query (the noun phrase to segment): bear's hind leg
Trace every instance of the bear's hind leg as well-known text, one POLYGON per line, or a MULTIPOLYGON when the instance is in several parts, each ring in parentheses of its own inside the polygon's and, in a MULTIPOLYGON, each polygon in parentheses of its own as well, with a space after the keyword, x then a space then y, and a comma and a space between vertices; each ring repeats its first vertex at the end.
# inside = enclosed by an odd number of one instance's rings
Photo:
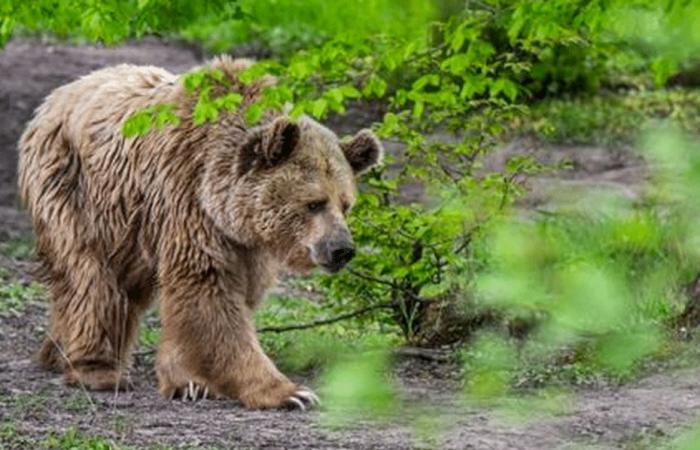
POLYGON ((71 269, 71 290, 64 296, 55 300, 53 321, 66 359, 65 369, 65 382, 70 385, 80 385, 93 390, 123 389, 129 386, 125 374, 128 367, 128 353, 135 334, 139 312, 131 305, 125 292, 118 284, 115 274, 105 262, 91 254, 80 254, 69 258, 71 269))
MULTIPOLYGON (((45 254, 40 251, 37 255, 42 262, 39 278, 45 285, 48 291, 51 302, 47 332, 37 356, 38 363, 45 369, 56 372, 64 372, 67 361, 62 344, 62 322, 61 318, 63 315, 61 311, 66 305, 66 297, 71 291, 70 283, 65 274, 57 272, 51 264, 45 254)), ((37 243, 42 244, 40 238, 37 243)))

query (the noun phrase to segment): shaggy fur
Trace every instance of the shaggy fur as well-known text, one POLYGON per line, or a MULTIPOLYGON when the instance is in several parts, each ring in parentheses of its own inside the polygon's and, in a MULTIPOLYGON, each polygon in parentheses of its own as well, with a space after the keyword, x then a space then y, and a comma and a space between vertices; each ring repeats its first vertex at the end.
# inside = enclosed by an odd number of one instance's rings
MULTIPOLYGON (((317 265, 336 271, 352 256, 351 239, 343 218, 355 199, 354 175, 377 163, 383 151, 375 137, 365 129, 343 144, 328 129, 305 117, 295 124, 284 116, 268 113, 260 126, 248 128, 240 113, 222 113, 217 122, 194 127, 190 116, 196 97, 187 93, 178 77, 160 68, 123 65, 100 70, 55 90, 38 109, 20 140, 19 186, 34 223, 37 253, 53 300, 47 337, 39 357, 45 367, 65 372, 65 382, 97 390, 123 387, 140 315, 159 296, 163 331, 156 364, 161 394, 167 397, 194 390, 241 400, 249 408, 279 407, 308 400, 314 395, 285 377, 262 351, 255 333, 252 314, 267 289, 275 283, 279 271, 305 271, 317 265), (183 123, 137 138, 124 138, 121 133, 123 122, 141 108, 160 103, 176 104, 183 123)), ((243 87, 235 75, 250 64, 246 61, 217 58, 209 64, 223 72, 233 88, 244 96, 239 112, 256 100, 270 79, 243 87)))

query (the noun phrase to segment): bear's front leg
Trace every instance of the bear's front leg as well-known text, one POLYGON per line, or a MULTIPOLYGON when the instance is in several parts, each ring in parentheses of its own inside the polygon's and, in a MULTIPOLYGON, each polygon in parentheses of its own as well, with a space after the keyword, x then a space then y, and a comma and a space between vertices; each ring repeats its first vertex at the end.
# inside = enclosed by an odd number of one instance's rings
POLYGON ((253 409, 280 408, 295 408, 304 409, 317 403, 318 399, 312 391, 291 381, 281 373, 264 353, 257 338, 252 320, 252 312, 246 304, 244 297, 236 292, 238 287, 231 285, 211 269, 204 273, 183 273, 181 267, 176 275, 172 270, 161 282, 161 314, 163 333, 157 361, 157 372, 161 393, 165 398, 180 397, 193 400, 206 395, 216 397, 227 397, 240 400, 246 407, 253 409))

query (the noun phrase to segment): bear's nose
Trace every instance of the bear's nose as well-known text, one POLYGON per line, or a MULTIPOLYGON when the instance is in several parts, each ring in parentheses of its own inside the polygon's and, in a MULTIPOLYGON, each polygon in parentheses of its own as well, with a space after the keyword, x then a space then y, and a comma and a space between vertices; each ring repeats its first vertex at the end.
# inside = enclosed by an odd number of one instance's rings
POLYGON ((344 243, 339 243, 335 244, 331 244, 330 249, 329 247, 331 258, 331 264, 338 269, 344 267, 355 255, 355 250, 352 244, 344 243))

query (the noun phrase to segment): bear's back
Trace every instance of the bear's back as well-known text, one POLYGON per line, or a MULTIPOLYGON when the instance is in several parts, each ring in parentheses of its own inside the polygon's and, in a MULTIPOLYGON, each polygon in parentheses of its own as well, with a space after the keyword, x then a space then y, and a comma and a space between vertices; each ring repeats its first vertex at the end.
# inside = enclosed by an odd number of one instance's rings
POLYGON ((124 122, 135 113, 155 104, 168 102, 178 85, 176 76, 163 69, 145 66, 121 65, 98 70, 54 90, 37 109, 21 138, 18 173, 20 192, 35 222, 46 224, 56 223, 58 216, 70 217, 75 229, 64 231, 68 234, 85 232, 106 245, 117 242, 128 226, 142 191, 141 162, 137 156, 144 139, 125 138, 122 132, 124 122))
MULTIPOLYGON (((20 192, 38 229, 55 229, 46 235, 59 247, 67 244, 61 236, 71 236, 80 241, 99 245, 105 251, 132 252, 131 242, 137 241, 153 247, 157 246, 173 227, 187 228, 193 235, 210 237, 217 233, 201 208, 199 195, 202 176, 212 152, 221 147, 241 145, 248 131, 239 112, 223 113, 216 122, 194 125, 191 114, 198 96, 189 94, 179 77, 163 69, 145 66, 120 65, 96 71, 53 91, 39 107, 20 140, 19 176, 20 192), (124 122, 135 113, 162 103, 174 105, 181 120, 179 125, 151 131, 144 136, 126 138, 123 133, 124 122), (64 223, 71 229, 55 230, 56 223, 64 223)), ((243 96, 241 108, 255 101, 263 88, 274 81, 268 77, 246 86, 237 81, 237 74, 251 65, 250 61, 221 57, 213 60, 208 67, 222 72, 229 81, 226 88, 240 91, 243 96)))

